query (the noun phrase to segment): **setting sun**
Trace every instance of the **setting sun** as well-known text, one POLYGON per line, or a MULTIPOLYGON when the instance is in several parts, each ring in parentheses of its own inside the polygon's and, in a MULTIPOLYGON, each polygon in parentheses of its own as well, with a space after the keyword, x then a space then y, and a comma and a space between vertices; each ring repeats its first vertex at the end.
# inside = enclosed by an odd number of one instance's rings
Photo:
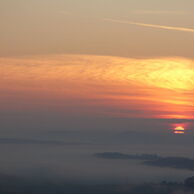
POLYGON ((182 126, 178 126, 174 128, 174 134, 184 134, 185 132, 185 128, 182 126))
POLYGON ((185 129, 183 128, 185 127, 179 126, 175 128, 175 130, 180 131, 184 131, 185 129))

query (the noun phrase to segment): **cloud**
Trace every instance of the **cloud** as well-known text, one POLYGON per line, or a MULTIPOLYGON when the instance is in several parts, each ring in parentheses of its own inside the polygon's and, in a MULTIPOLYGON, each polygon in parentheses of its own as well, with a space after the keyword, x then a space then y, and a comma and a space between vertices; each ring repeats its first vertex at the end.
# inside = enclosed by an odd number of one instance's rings
POLYGON ((106 21, 116 23, 129 24, 139 26, 154 28, 168 30, 178 31, 187 32, 194 33, 194 29, 193 28, 177 27, 171 26, 159 25, 151 24, 136 22, 130 21, 126 21, 113 19, 105 18, 107 19, 103 19, 106 21))
POLYGON ((52 55, 48 56, 40 56, 9 58, 0 58, 0 88, 1 92, 0 99, 1 111, 8 112, 33 110, 34 112, 42 110, 62 111, 64 115, 78 114, 110 115, 116 117, 120 117, 161 118, 193 118, 193 104, 194 74, 194 61, 185 59, 175 58, 141 59, 126 58, 106 56, 84 55, 52 55))

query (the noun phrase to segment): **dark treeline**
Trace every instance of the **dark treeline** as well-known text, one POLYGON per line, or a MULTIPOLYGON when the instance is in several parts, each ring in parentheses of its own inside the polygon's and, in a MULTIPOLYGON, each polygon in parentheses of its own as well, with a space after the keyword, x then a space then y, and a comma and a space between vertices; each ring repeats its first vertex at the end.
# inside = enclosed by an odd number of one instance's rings
POLYGON ((186 194, 190 194, 194 193, 194 177, 187 178, 183 183, 169 182, 164 181, 161 183, 155 184, 151 183, 135 185, 133 184, 124 184, 112 185, 110 184, 98 185, 70 183, 59 181, 60 182, 55 181, 28 179, 24 178, 26 179, 11 176, 1 175, 0 178, 0 194, 130 194, 186 194))

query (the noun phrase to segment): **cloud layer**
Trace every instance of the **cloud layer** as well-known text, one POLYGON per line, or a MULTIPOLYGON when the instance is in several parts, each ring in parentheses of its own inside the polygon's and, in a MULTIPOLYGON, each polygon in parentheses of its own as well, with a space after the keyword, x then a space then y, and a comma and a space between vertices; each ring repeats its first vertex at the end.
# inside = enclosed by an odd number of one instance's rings
POLYGON ((15 110, 19 111, 36 110, 40 110, 48 107, 53 110, 60 111, 70 114, 95 114, 116 116, 123 117, 174 118, 193 118, 194 62, 190 60, 177 58, 151 59, 135 59, 104 56, 76 55, 54 55, 50 56, 39 56, 15 58, 0 58, 0 74, 1 78, 0 87, 1 92, 0 103, 2 110, 15 110))

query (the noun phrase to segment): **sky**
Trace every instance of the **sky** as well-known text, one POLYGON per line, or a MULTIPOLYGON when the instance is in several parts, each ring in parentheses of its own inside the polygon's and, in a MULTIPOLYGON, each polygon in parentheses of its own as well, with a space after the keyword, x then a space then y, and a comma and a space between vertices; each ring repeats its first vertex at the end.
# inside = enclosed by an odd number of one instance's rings
MULTIPOLYGON (((0 7, 0 132, 2 144, 36 144, 40 146, 46 142, 52 145, 59 141, 77 145, 90 143, 118 145, 123 142, 149 145, 153 138, 158 139, 153 144, 167 145, 171 143, 183 146, 192 144, 194 113, 193 109, 194 89, 194 22, 194 0, 119 0, 33 0, 0 0, 0 7), (115 134, 124 132, 129 133, 128 140, 122 135, 122 139, 117 139, 115 134), (174 129, 177 133, 185 129, 185 134, 180 138, 179 134, 172 136, 174 129), (69 132, 74 134, 68 137, 69 132)), ((6 156, 0 163, 6 164, 6 156)), ((14 155, 8 157, 19 160, 14 155)), ((140 152, 139 148, 133 151, 140 152)), ((159 148, 158 153, 163 153, 159 148)))
POLYGON ((193 119, 193 79, 194 73, 192 40, 194 35, 193 16, 193 1, 188 1, 132 1, 78 1, 43 1, 0 1, 1 16, 0 56, 1 81, 0 88, 2 93, 0 102, 2 113, 18 112, 25 115, 31 112, 42 112, 47 111, 72 116, 91 116, 123 117, 193 119))
POLYGON ((179 28, 193 28, 193 21, 194 17, 193 10, 193 0, 171 0, 169 1, 165 0, 161 1, 157 0, 123 0, 119 1, 115 0, 96 0, 92 1, 86 0, 79 1, 73 0, 40 0, 42 1, 34 0, 19 0, 15 1, 11 0, 1 0, 0 4, 1 24, 0 50, 1 56, 44 54, 53 54, 63 53, 104 55, 109 56, 119 56, 141 58, 165 56, 177 56, 193 58, 193 46, 192 42, 193 38, 193 33, 185 32, 177 30, 176 31, 161 29, 152 29, 145 26, 131 25, 119 23, 114 23, 105 19, 109 19, 123 21, 130 21, 136 23, 141 23, 179 28))

